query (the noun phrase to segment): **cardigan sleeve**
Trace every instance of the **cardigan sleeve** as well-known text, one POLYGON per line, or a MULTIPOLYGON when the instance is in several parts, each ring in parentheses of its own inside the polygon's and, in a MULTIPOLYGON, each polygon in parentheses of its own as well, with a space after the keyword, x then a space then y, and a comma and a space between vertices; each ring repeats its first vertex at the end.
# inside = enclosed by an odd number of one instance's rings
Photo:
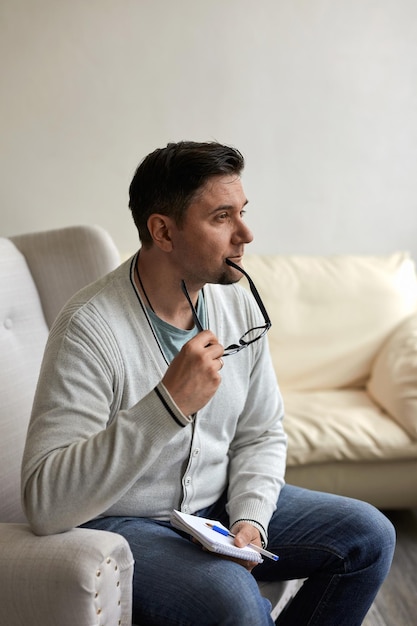
POLYGON ((33 407, 22 465, 22 497, 28 520, 36 534, 49 534, 65 531, 98 516, 120 499, 159 454, 161 448, 187 426, 188 421, 172 400, 162 384, 149 376, 137 402, 121 411, 124 371, 120 349, 109 328, 93 308, 86 307, 81 314, 62 316, 52 330, 46 347, 33 407))

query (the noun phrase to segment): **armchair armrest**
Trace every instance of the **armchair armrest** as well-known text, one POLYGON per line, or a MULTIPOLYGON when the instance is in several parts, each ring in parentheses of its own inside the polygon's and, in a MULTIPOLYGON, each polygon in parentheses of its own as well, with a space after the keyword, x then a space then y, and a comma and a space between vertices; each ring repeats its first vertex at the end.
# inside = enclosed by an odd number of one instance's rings
POLYGON ((376 357, 368 383, 367 389, 372 398, 387 412, 392 416, 413 439, 417 439, 417 313, 406 319, 392 332, 376 357))
POLYGON ((132 594, 133 558, 128 544, 122 536, 110 532, 87 529, 74 529, 66 533, 40 537, 33 534, 27 524, 1 524, 0 525, 0 623, 10 626, 21 626, 29 624, 36 626, 89 626, 96 624, 132 625, 132 594))

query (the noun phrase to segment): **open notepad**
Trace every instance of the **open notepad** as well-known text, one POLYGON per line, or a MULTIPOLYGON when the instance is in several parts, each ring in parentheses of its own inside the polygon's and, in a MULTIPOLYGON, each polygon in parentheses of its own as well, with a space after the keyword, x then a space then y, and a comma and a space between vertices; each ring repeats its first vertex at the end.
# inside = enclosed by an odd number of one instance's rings
POLYGON ((249 546, 242 548, 235 546, 233 537, 224 535, 213 530, 208 524, 214 525, 228 531, 219 521, 187 514, 174 510, 170 519, 172 526, 191 535, 201 543, 204 547, 210 551, 240 559, 261 563, 263 560, 261 555, 249 546))

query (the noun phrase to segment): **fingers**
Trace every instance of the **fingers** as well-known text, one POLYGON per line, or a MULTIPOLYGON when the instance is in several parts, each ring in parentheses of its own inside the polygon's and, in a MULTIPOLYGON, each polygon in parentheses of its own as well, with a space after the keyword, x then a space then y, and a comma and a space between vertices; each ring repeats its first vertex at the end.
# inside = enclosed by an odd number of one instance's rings
POLYGON ((215 358, 219 357, 224 353, 224 349, 219 342, 216 336, 211 330, 206 330, 199 333, 189 341, 186 345, 192 346, 196 348, 202 347, 207 349, 212 348, 212 352, 217 354, 215 358))
POLYGON ((261 546, 261 539, 259 531, 256 527, 252 526, 249 522, 240 522, 234 525, 232 529, 235 535, 235 539, 234 544, 240 547, 244 547, 250 543, 261 546))
POLYGON ((191 415, 203 407, 214 395, 221 381, 220 371, 224 364, 221 356, 225 350, 212 332, 205 330, 186 343, 170 365, 162 381, 178 406, 186 415, 191 415))

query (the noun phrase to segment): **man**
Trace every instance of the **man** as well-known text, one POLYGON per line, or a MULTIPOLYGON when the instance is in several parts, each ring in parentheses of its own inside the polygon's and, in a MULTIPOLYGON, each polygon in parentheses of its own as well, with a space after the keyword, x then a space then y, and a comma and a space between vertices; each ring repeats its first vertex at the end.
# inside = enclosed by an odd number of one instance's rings
POLYGON ((133 622, 146 625, 212 625, 261 626, 272 624, 269 602, 260 596, 256 580, 308 579, 278 623, 284 625, 359 626, 389 570, 395 542, 393 528, 385 517, 368 504, 284 485, 286 439, 282 425, 283 407, 264 336, 270 324, 262 304, 238 285, 245 245, 253 239, 244 219, 247 202, 240 177, 245 162, 237 150, 215 143, 181 142, 153 152, 139 165, 130 187, 130 206, 142 244, 140 252, 109 275, 75 295, 60 314, 51 331, 45 353, 23 461, 23 494, 27 514, 35 533, 45 534, 64 531, 78 525, 114 531, 126 537, 136 560, 133 595, 133 622), (267 559, 260 565, 226 559, 206 551, 170 526, 169 519, 173 508, 223 521, 236 536, 235 545, 266 545, 280 556, 278 563, 267 559))

